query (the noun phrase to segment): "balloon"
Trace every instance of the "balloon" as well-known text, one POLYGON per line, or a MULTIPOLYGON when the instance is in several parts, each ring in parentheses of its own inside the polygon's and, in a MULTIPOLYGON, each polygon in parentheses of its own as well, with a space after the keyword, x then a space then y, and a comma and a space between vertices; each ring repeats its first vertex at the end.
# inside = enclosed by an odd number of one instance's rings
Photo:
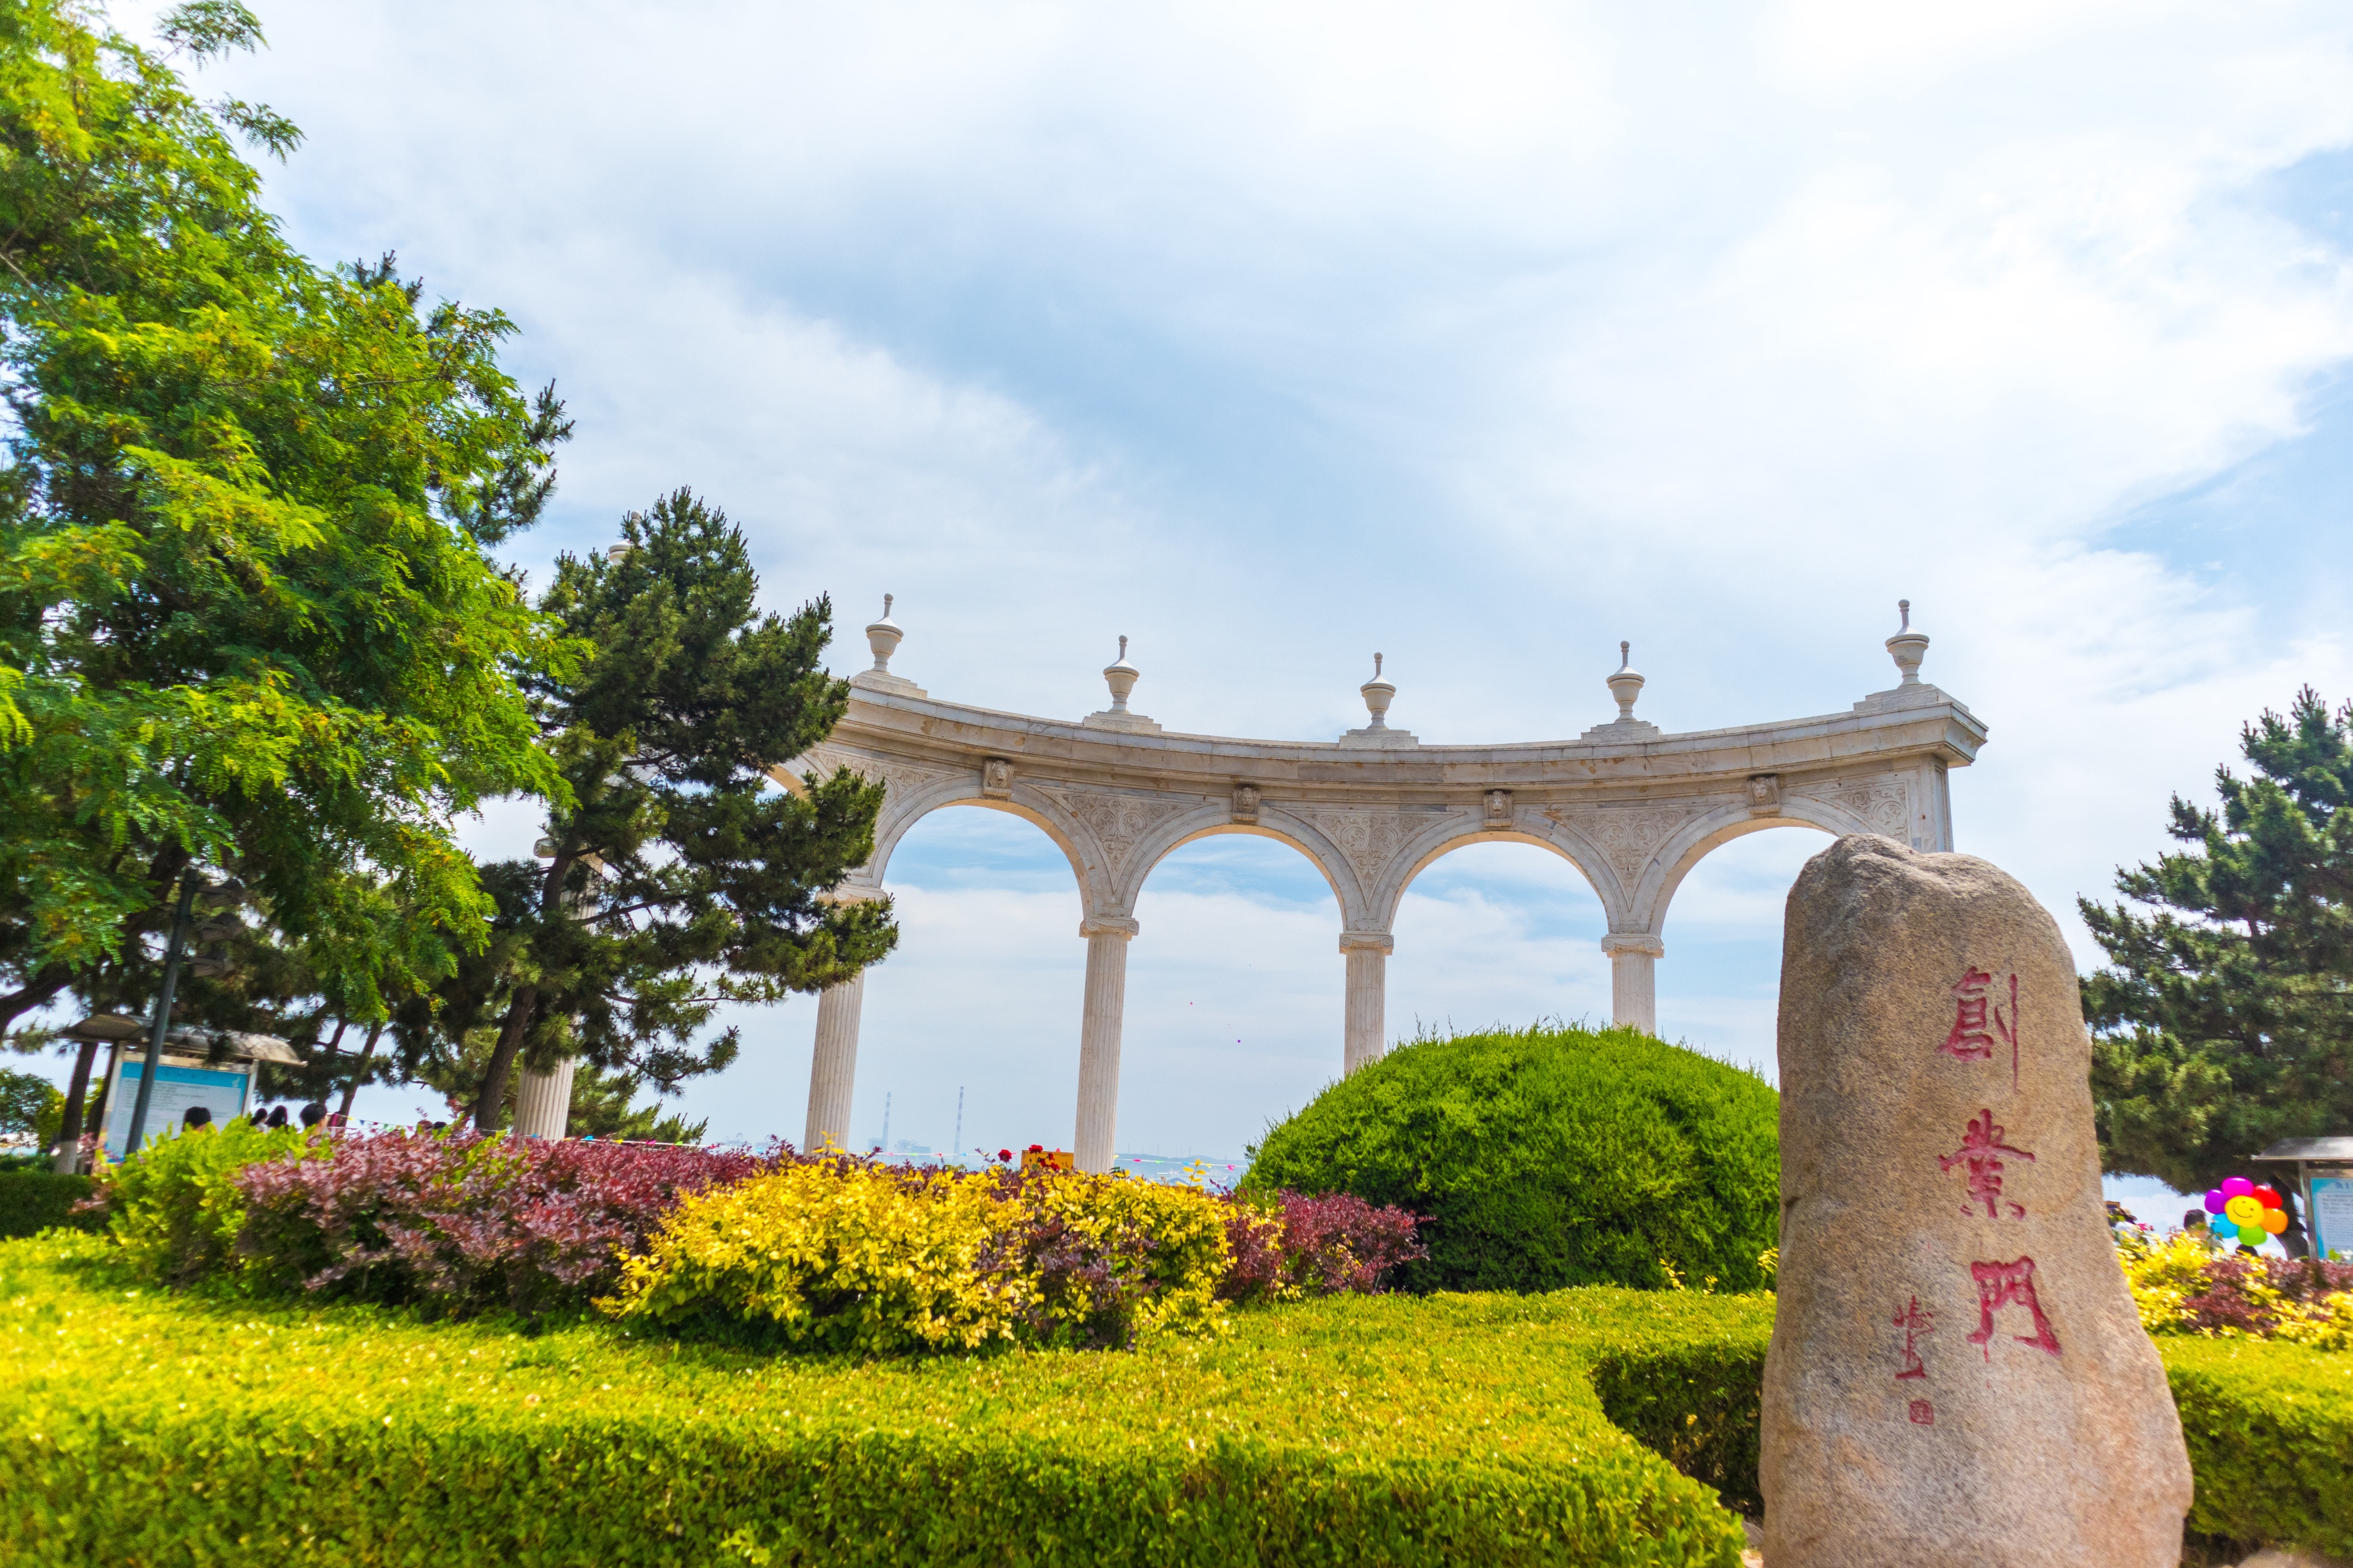
POLYGON ((2257 1184, 2251 1194, 2267 1209, 2279 1209, 2283 1207, 2282 1196, 2275 1188, 2268 1184, 2257 1184))
POLYGON ((2264 1230, 2274 1237, 2284 1232, 2289 1223, 2288 1215, 2284 1209, 2267 1208, 2263 1215, 2261 1222, 2264 1230))
POLYGON ((2254 1184, 2245 1177, 2234 1176, 2225 1180, 2220 1189, 2226 1199, 2251 1194, 2254 1184))
POLYGON ((2204 1206, 2209 1214, 2217 1215, 2223 1213, 2227 1200, 2224 1194, 2220 1188, 2210 1190, 2204 1196, 2204 1206))
POLYGON ((2224 1212, 2230 1219, 2244 1227, 2250 1225, 2259 1225, 2263 1207, 2258 1200, 2248 1194, 2232 1195, 2227 1202, 2224 1212))

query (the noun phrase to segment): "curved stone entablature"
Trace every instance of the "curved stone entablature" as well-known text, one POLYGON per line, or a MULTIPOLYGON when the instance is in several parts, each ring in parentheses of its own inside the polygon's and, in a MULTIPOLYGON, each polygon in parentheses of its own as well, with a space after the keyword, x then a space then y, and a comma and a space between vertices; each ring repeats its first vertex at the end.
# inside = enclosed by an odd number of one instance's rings
MULTIPOLYGON (((1125 950, 1140 889, 1156 864, 1181 845, 1217 833, 1250 833, 1289 843, 1318 866, 1338 900, 1349 983, 1343 1062, 1349 1070, 1381 1053, 1388 934, 1407 886, 1429 864, 1466 843, 1527 842, 1563 856, 1588 879, 1607 912, 1616 1021, 1655 1027, 1654 972, 1667 908, 1680 881, 1706 852, 1737 836, 1781 825, 1886 836, 1918 850, 1952 848, 1947 770, 1971 763, 1988 731, 1968 708, 1917 677, 1928 639, 1905 625, 1887 642, 1903 680, 1840 713, 1672 735, 1632 715, 1643 679, 1627 662, 1608 679, 1620 715, 1572 740, 1486 745, 1427 745, 1386 723, 1397 689, 1378 672, 1362 688, 1372 722, 1328 742, 1265 741, 1169 732, 1126 706, 1141 673, 1122 655, 1104 673, 1113 705, 1076 722, 1018 715, 936 700, 887 667, 902 634, 886 616, 868 629, 876 666, 854 677, 848 715, 828 739, 776 775, 797 789, 802 773, 846 767, 887 785, 874 855, 843 892, 852 898, 880 885, 893 848, 917 819, 945 805, 969 805, 1011 812, 1037 824, 1068 856, 1078 882, 1090 954, 1077 1149, 1082 1167, 1109 1165, 1125 950)), ((848 1063, 819 1061, 813 1078, 808 1141, 845 1141, 849 1108, 848 1063)), ((823 1003, 818 1037, 855 1045, 857 991, 847 987, 823 1003)))

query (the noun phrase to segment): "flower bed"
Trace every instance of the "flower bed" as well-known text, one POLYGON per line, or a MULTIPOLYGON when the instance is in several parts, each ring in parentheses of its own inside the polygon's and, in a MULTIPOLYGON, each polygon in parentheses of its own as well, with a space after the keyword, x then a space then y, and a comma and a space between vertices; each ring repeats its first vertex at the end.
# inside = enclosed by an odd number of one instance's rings
POLYGON ((1420 1255, 1412 1215, 1345 1197, 1254 1199, 1042 1167, 975 1173, 797 1154, 780 1145, 762 1154, 679 1147, 394 1132, 333 1138, 241 1123, 164 1140, 101 1187, 124 1256, 148 1280, 177 1287, 201 1281, 254 1295, 292 1292, 424 1306, 441 1313, 579 1313, 598 1306, 638 1323, 791 1344, 868 1351, 970 1349, 990 1342, 1120 1346, 1154 1329, 1215 1331, 1219 1303, 1377 1290, 1388 1270, 1420 1255))

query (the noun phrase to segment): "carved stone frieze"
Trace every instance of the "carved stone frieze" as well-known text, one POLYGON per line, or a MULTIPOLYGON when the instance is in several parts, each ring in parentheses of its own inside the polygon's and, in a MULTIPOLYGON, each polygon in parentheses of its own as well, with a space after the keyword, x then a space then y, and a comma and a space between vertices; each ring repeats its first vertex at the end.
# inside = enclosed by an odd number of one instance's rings
POLYGON ((1684 807, 1599 805, 1580 810, 1548 809, 1544 815, 1555 822, 1573 828, 1599 849, 1623 888, 1631 890, 1641 882, 1644 868, 1690 814, 1684 807))
POLYGON ((1040 791, 1064 806, 1073 817, 1083 824, 1102 848, 1109 873, 1117 879, 1139 839, 1198 803, 1071 787, 1048 787, 1040 791))
POLYGON ((1901 778, 1847 779, 1810 787, 1804 792, 1815 799, 1841 809, 1867 825, 1872 831, 1908 845, 1911 810, 1907 783, 1901 778))
POLYGON ((881 760, 823 745, 812 749, 802 757, 807 770, 824 777, 845 766, 871 782, 882 783, 886 787, 885 809, 953 776, 946 771, 894 760, 881 760))
POLYGON ((1448 813, 1415 812, 1374 808, 1302 809, 1296 814, 1313 826, 1335 846, 1356 872, 1360 886, 1370 889, 1379 881, 1381 873, 1407 844, 1448 813))

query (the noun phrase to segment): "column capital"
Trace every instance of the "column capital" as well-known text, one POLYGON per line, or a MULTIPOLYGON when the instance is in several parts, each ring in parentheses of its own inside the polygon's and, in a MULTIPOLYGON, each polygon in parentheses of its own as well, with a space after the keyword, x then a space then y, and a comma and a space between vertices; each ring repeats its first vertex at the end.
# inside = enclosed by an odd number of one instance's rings
POLYGON ((1079 928, 1079 935, 1089 939, 1100 935, 1116 935, 1127 940, 1134 937, 1140 931, 1140 923, 1132 917, 1104 916, 1091 916, 1082 920, 1079 928))
POLYGON ((1338 950, 1344 953, 1360 951, 1369 951, 1388 954, 1394 951, 1394 939, 1391 933, 1385 931, 1344 931, 1339 934, 1338 950))
POLYGON ((1612 931, 1602 937, 1599 946, 1605 953, 1613 955, 1622 952, 1642 953, 1656 958, 1664 956, 1664 947, 1662 939, 1651 933, 1612 931))
POLYGON ((883 890, 878 886, 871 883, 847 881, 818 896, 818 902, 838 905, 850 905, 878 900, 885 896, 883 890))

